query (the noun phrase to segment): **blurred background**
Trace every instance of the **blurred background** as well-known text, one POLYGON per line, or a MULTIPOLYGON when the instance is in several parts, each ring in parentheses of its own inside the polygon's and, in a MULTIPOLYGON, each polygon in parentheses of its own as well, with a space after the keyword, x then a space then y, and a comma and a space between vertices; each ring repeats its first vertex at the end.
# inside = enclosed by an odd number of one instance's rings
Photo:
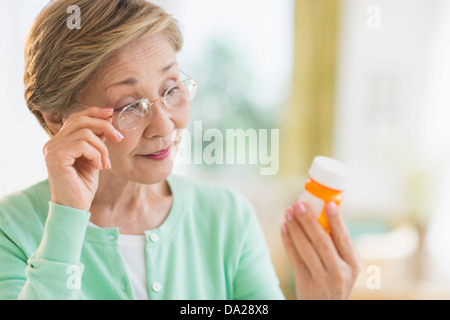
MULTIPOLYGON (((314 155, 333 156, 351 167, 354 174, 350 188, 346 191, 342 211, 363 264, 351 299, 450 299, 450 202, 450 89, 450 0, 237 0, 219 1, 197 0, 154 0, 180 21, 185 39, 184 49, 178 56, 181 68, 199 82, 199 92, 192 106, 191 131, 195 121, 201 121, 203 131, 214 127, 225 134, 226 129, 263 130, 279 129, 279 144, 271 149, 279 154, 279 169, 275 175, 260 175, 261 164, 177 164, 175 173, 229 185, 244 194, 254 206, 263 228, 284 293, 289 300, 295 298, 294 275, 281 242, 279 228, 284 218, 284 211, 298 196, 307 177, 307 171, 314 155)), ((47 4, 48 0, 0 0, 0 104, 2 119, 0 129, 0 197, 47 178, 41 149, 48 138, 26 107, 23 96, 23 48, 26 35, 36 15, 47 4)))

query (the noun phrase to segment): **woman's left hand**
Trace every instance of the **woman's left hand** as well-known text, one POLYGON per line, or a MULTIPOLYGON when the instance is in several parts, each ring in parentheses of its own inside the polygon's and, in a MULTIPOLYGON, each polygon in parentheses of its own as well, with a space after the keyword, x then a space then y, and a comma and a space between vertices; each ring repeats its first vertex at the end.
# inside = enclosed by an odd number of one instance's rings
POLYGON ((331 234, 327 233, 319 223, 316 217, 306 204, 296 200, 291 208, 286 209, 286 221, 282 226, 282 238, 289 258, 293 266, 296 278, 296 291, 298 299, 348 299, 361 267, 361 263, 352 245, 350 236, 335 203, 331 202, 326 208, 326 213, 331 234))

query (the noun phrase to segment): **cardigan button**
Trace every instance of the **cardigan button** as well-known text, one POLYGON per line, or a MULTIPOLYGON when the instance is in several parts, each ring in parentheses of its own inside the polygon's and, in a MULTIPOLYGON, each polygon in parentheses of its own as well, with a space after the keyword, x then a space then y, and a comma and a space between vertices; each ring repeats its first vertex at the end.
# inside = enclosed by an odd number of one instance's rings
POLYGON ((158 242, 159 241, 159 237, 156 233, 152 233, 150 236, 150 240, 154 242, 158 242))
POLYGON ((113 234, 111 234, 107 236, 107 239, 111 241, 113 241, 117 240, 117 236, 113 234))
POLYGON ((162 287, 162 286, 159 282, 155 282, 154 284, 153 282, 152 289, 156 292, 157 292, 161 291, 162 287))

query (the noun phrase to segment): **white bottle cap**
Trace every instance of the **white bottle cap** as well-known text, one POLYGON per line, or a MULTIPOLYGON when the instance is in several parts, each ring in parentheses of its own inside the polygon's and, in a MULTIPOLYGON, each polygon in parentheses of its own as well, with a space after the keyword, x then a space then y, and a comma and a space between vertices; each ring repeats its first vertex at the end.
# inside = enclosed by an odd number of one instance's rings
POLYGON ((323 156, 316 156, 313 161, 308 173, 311 179, 322 185, 331 189, 336 190, 342 191, 347 188, 351 178, 352 174, 350 168, 349 168, 341 162, 331 158, 323 156))

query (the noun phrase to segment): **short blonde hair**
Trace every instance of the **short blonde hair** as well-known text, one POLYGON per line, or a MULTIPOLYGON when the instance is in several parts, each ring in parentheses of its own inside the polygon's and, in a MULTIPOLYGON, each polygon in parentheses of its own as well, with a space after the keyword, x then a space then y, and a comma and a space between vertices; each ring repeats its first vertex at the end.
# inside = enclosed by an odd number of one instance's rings
POLYGON ((176 52, 181 50, 183 41, 181 32, 176 20, 161 8, 144 0, 53 0, 43 9, 36 19, 29 33, 25 47, 25 72, 24 77, 26 105, 51 137, 53 134, 46 124, 41 113, 63 112, 72 107, 73 102, 88 84, 90 80, 112 54, 127 44, 144 35, 161 34, 166 37, 176 52), (73 5, 78 6, 81 14, 81 29, 69 28, 67 22, 70 17, 67 9, 73 5))

